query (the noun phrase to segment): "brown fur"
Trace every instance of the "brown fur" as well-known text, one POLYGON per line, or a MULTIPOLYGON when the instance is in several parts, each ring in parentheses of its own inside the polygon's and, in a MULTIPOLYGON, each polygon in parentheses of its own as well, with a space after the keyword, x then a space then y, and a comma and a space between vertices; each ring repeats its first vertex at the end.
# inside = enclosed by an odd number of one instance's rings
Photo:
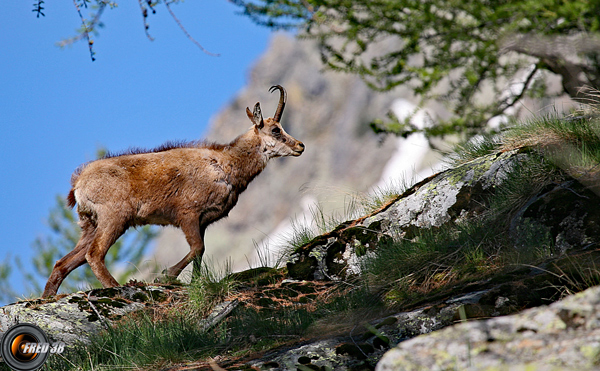
MULTIPOLYGON (((75 171, 72 178, 72 188, 68 197, 68 206, 74 206, 77 202, 82 235, 74 250, 57 262, 48 280, 43 295, 47 297, 55 294, 65 277, 74 269, 87 262, 104 287, 118 286, 117 282, 104 265, 105 256, 111 246, 129 227, 146 224, 171 225, 181 228, 190 246, 190 252, 178 263, 167 270, 167 275, 175 277, 193 260, 198 263, 204 252, 204 233, 207 226, 227 215, 248 185, 265 167, 270 158, 284 156, 298 156, 304 151, 304 145, 286 133, 278 122, 271 118, 263 120, 258 102, 252 114, 248 109, 246 114, 254 124, 248 131, 226 145, 201 142, 169 143, 150 151, 135 149, 119 155, 108 155, 101 159, 85 164, 75 171)), ((285 102, 285 94, 283 88, 276 86, 281 92, 279 114, 285 102)))
MULTIPOLYGON (((121 152, 116 153, 108 152, 99 159, 105 159, 129 155, 163 152, 179 148, 206 148, 216 150, 221 150, 234 144, 235 140, 228 144, 222 144, 200 140, 198 141, 168 141, 158 147, 152 149, 148 149, 137 147, 133 147, 121 152)), ((71 180, 71 185, 74 185, 81 172, 93 161, 89 161, 79 166, 72 175, 71 180)), ((69 207, 74 207, 74 204, 69 207)))

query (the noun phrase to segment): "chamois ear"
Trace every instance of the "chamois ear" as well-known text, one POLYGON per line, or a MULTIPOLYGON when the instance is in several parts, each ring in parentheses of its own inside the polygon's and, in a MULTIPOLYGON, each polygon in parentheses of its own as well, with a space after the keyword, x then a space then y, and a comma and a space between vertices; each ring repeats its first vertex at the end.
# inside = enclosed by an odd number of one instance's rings
POLYGON ((254 113, 250 112, 249 108, 246 108, 246 112, 248 117, 254 124, 258 129, 261 129, 264 125, 264 123, 262 113, 260 107, 260 103, 257 102, 254 108, 253 112, 254 113))

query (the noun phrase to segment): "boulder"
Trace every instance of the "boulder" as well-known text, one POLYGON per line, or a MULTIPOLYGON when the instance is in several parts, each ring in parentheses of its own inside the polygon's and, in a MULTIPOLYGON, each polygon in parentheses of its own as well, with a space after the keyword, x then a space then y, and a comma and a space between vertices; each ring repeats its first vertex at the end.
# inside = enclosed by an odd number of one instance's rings
POLYGON ((48 299, 38 299, 21 301, 0 308, 0 332, 4 332, 13 325, 19 323, 31 323, 41 328, 53 342, 61 341, 68 345, 72 345, 78 342, 88 343, 90 336, 98 332, 107 326, 113 321, 135 311, 145 308, 146 303, 164 301, 169 293, 168 288, 161 286, 125 286, 106 289, 97 289, 86 292, 79 292, 67 295, 61 295, 48 299))
POLYGON ((396 347, 386 353, 376 367, 376 371, 395 370, 520 370, 597 370, 600 366, 600 287, 594 287, 547 306, 538 307, 526 310, 518 314, 458 324, 433 333, 402 342, 396 347))
POLYGON ((474 215, 482 211, 490 194, 494 192, 495 188, 501 185, 508 173, 524 154, 516 150, 482 157, 459 166, 434 175, 414 185, 392 202, 372 215, 344 223, 330 233, 319 236, 307 244, 298 248, 291 254, 287 264, 288 271, 291 278, 301 280, 339 280, 357 272, 357 259, 378 244, 392 238, 400 236, 410 238, 418 228, 438 227, 466 214, 474 215))

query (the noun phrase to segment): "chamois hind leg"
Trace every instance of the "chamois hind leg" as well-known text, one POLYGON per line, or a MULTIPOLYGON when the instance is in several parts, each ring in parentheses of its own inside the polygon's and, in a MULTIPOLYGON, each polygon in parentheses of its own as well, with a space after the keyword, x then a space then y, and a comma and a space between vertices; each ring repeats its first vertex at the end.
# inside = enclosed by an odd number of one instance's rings
POLYGON ((88 248, 94 240, 95 230, 95 226, 86 218, 82 217, 80 224, 82 229, 82 233, 78 242, 73 250, 56 262, 51 274, 46 284, 42 297, 46 298, 56 294, 61 284, 68 275, 72 271, 86 262, 85 254, 88 248))
POLYGON ((186 237, 186 239, 190 247, 190 252, 180 261, 167 270, 167 276, 176 278, 181 272, 190 262, 194 261, 194 270, 199 269, 199 265, 204 251, 204 239, 205 227, 200 227, 199 219, 195 217, 195 219, 181 224, 181 228, 186 237))
POLYGON ((85 258, 90 266, 91 269, 104 288, 119 286, 118 282, 110 273, 106 267, 105 262, 105 256, 110 248, 125 231, 125 227, 122 223, 114 222, 104 219, 105 220, 99 218, 93 242, 86 252, 85 258))

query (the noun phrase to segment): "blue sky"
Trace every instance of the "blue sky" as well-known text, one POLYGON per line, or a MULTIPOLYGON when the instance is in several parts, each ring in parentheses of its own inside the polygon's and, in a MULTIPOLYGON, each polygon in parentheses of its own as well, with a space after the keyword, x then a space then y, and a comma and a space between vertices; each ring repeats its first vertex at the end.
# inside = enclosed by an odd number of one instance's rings
MULTIPOLYGON (((223 107, 246 82, 248 70, 266 48, 270 35, 270 30, 252 24, 248 18, 238 14, 238 9, 225 0, 189 0, 171 7, 190 34, 208 50, 221 55, 215 58, 205 54, 186 38, 163 6, 156 7, 157 14, 149 16, 149 32, 156 39, 151 42, 145 37, 142 18, 136 1, 118 1, 119 8, 105 10, 102 20, 105 26, 95 39, 96 62, 91 62, 86 42, 80 42, 63 49, 55 46, 56 42, 74 35, 81 22, 72 1, 45 1, 45 17, 36 18, 31 1, 6 1, 0 13, 0 167, 0 260, 8 255, 19 255, 26 264, 31 260, 31 245, 36 237, 49 232, 45 222, 57 194, 68 194, 71 173, 81 163, 93 159, 98 148, 103 146, 115 152, 130 147, 154 147, 168 140, 203 138, 211 117, 223 107)), ((13 273, 11 284, 18 289, 22 287, 22 277, 13 273)))

